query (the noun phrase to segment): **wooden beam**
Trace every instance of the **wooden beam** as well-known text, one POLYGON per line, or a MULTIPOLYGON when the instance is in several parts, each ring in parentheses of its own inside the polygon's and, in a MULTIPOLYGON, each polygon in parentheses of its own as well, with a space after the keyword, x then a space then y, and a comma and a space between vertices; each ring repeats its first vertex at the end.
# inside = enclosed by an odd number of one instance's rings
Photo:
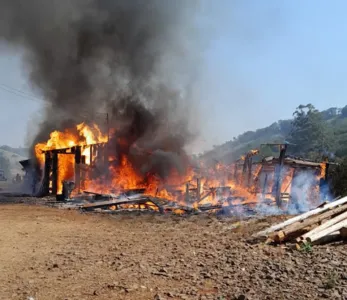
POLYGON ((241 181, 242 186, 245 187, 247 186, 246 182, 247 168, 249 164, 248 165, 249 157, 249 156, 250 155, 246 154, 243 165, 241 181))
POLYGON ((115 205, 115 206, 120 205, 129 204, 145 204, 149 202, 153 203, 156 206, 160 212, 164 212, 162 207, 155 198, 151 197, 146 197, 130 196, 128 197, 122 197, 118 199, 117 198, 109 200, 104 201, 100 201, 83 205, 81 208, 87 210, 92 210, 98 208, 106 208, 115 205))
POLYGON ((265 173, 265 177, 264 182, 262 189, 262 196, 264 200, 265 198, 265 196, 267 192, 267 187, 268 177, 268 173, 265 173))
POLYGON ((186 184, 185 199, 186 202, 188 203, 190 199, 189 190, 189 182, 187 183, 186 184))
POLYGON ((321 205, 315 209, 307 212, 298 216, 296 216, 281 223, 272 226, 262 231, 261 231, 254 235, 259 237, 266 235, 270 233, 281 229, 285 227, 298 221, 304 220, 305 219, 311 216, 315 215, 319 213, 322 213, 332 208, 342 204, 347 203, 347 197, 344 197, 340 199, 329 203, 325 203, 324 205, 321 205))
POLYGON ((347 227, 342 227, 339 231, 340 234, 342 239, 345 240, 347 240, 347 227))
POLYGON ((52 183, 52 194, 55 195, 57 194, 58 178, 58 154, 57 152, 53 152, 52 155, 52 179, 51 177, 52 183))
POLYGON ((234 164, 234 173, 233 177, 234 177, 235 184, 238 184, 238 175, 237 177, 238 173, 238 165, 236 161, 234 164))
POLYGON ((275 171, 274 191, 276 203, 278 207, 282 207, 281 195, 282 175, 282 171, 284 163, 286 150, 287 150, 287 146, 288 145, 284 144, 280 146, 280 148, 279 163, 275 170, 275 171))
POLYGON ((197 193, 197 197, 196 201, 200 202, 201 196, 201 183, 200 178, 197 178, 197 190, 196 195, 197 193))
POLYGON ((313 243, 318 240, 325 236, 330 234, 336 231, 338 231, 342 228, 347 226, 347 220, 345 219, 333 225, 311 235, 307 236, 306 241, 310 243, 313 243))
POLYGON ((90 153, 89 152, 90 157, 90 166, 93 166, 93 149, 94 145, 90 145, 90 149, 89 147, 90 153))
MULTIPOLYGON (((307 240, 311 242, 314 240, 319 238, 325 235, 321 235, 321 233, 325 233, 325 230, 330 227, 347 219, 347 212, 345 212, 327 221, 326 222, 307 233, 302 236, 301 239, 303 240, 307 240)), ((338 230, 342 227, 335 229, 338 230)))
POLYGON ((274 239, 277 242, 281 242, 288 239, 290 236, 309 226, 316 224, 318 224, 323 221, 328 219, 336 215, 347 211, 347 204, 340 206, 331 209, 321 214, 315 215, 317 216, 312 216, 304 220, 299 221, 292 224, 284 228, 280 231, 275 234, 274 239))
POLYGON ((248 159, 248 167, 247 165, 248 171, 247 186, 249 188, 251 187, 252 183, 252 159, 251 155, 248 159))
MULTIPOLYGON (((49 152, 45 152, 45 158, 43 180, 43 189, 42 194, 44 195, 48 195, 50 192, 50 179, 52 163, 51 157, 51 153, 49 152)), ((35 194, 35 191, 33 191, 33 194, 35 194)), ((33 190, 35 188, 34 186, 33 190)))
POLYGON ((80 164, 75 164, 75 186, 77 190, 78 193, 80 193, 81 189, 81 173, 80 164))

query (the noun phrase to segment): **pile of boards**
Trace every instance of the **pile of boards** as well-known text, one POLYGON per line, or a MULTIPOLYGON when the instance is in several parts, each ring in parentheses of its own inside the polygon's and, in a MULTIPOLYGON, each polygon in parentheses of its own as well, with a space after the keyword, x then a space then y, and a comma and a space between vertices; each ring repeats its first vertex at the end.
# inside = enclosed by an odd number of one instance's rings
POLYGON ((255 235, 256 238, 265 238, 267 243, 295 242, 298 250, 303 249, 308 245, 319 244, 334 241, 341 239, 347 239, 347 197, 345 197, 328 203, 324 203, 312 210, 289 219, 279 224, 270 227, 260 232, 255 235))

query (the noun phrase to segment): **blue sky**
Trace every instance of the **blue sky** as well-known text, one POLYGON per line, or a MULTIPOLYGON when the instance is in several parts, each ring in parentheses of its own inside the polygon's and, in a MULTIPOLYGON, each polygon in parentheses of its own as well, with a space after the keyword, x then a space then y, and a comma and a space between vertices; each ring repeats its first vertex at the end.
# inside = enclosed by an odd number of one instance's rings
MULTIPOLYGON (((203 120, 201 126, 203 133, 195 148, 204 149, 231 139, 247 130, 253 130, 266 126, 279 119, 290 118, 296 107, 300 104, 312 103, 319 109, 325 109, 333 106, 344 107, 347 103, 347 87, 345 83, 347 76, 347 22, 345 18, 347 2, 335 0, 328 1, 312 0, 299 1, 255 0, 220 0, 206 1, 204 24, 209 42, 203 54, 204 60, 200 91, 200 100, 203 120)), ((40 109, 40 104, 5 91, 0 88, 0 128, 6 128, 0 131, 0 143, 15 146, 24 145, 27 135, 27 124, 40 109)), ((26 81, 26 72, 18 53, 0 48, 0 83, 33 93, 26 81)))

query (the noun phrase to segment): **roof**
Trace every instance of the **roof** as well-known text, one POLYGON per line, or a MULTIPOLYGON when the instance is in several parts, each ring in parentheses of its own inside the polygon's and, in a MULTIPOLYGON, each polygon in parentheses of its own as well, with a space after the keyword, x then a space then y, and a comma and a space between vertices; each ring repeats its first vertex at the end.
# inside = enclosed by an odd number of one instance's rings
MULTIPOLYGON (((320 168, 322 163, 309 161, 308 160, 298 159, 287 157, 286 157, 284 161, 284 164, 289 165, 301 167, 307 167, 316 168, 320 168)), ((268 156, 270 157, 265 157, 263 160, 263 162, 270 164, 275 164, 279 162, 279 159, 272 156, 268 156)))
POLYGON ((19 161, 19 162, 22 166, 24 169, 29 168, 31 165, 32 160, 30 159, 25 159, 27 160, 23 160, 19 161))

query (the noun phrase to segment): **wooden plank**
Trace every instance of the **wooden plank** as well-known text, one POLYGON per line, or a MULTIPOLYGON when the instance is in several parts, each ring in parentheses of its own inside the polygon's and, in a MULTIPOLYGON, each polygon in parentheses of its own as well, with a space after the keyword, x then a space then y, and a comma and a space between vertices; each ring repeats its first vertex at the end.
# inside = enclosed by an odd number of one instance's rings
POLYGON ((342 228, 347 226, 347 221, 346 219, 342 221, 333 225, 307 237, 306 240, 307 242, 312 243, 333 232, 338 231, 342 228))
MULTIPOLYGON (((43 195, 47 195, 49 194, 50 186, 50 177, 52 160, 51 159, 51 153, 49 152, 45 152, 45 156, 44 171, 44 176, 43 180, 42 189, 43 195)), ((33 194, 35 194, 35 190, 33 190, 33 194)))
MULTIPOLYGON (((324 233, 326 229, 327 229, 333 226, 338 223, 347 219, 347 212, 345 212, 341 214, 326 222, 307 233, 302 236, 302 239, 305 240, 310 240, 315 239, 313 240, 320 238, 321 236, 321 233, 324 233), (319 236, 318 237, 318 238, 315 237, 319 236)), ((338 230, 342 227, 335 229, 334 231, 338 230)), ((325 234, 322 235, 323 237, 325 234)), ((333 231, 328 232, 329 233, 333 231)))
POLYGON ((52 155, 52 194, 55 195, 57 194, 58 182, 58 153, 55 153, 55 151, 52 155))
POLYGON ((324 220, 331 218, 333 216, 344 212, 347 211, 347 204, 346 204, 329 210, 324 213, 316 215, 317 216, 312 216, 304 220, 299 221, 292 224, 286 227, 282 230, 274 234, 274 240, 277 242, 281 242, 285 240, 288 240, 288 238, 293 237, 294 234, 309 226, 320 223, 324 220))
POLYGON ((313 244, 324 244, 333 242, 338 240, 341 239, 341 236, 339 231, 336 231, 322 237, 314 242, 313 244))
POLYGON ((342 227, 339 231, 340 234, 342 239, 345 240, 347 239, 347 227, 342 227))
POLYGON ((89 147, 89 154, 90 158, 89 165, 92 166, 93 166, 93 147, 95 146, 91 145, 89 147))
POLYGON ((128 197, 123 197, 121 198, 104 201, 100 201, 93 203, 89 203, 82 206, 80 207, 83 209, 88 210, 92 209, 108 207, 113 205, 134 204, 144 204, 148 202, 152 202, 154 205, 158 207, 159 211, 163 211, 161 207, 156 200, 149 197, 143 197, 139 198, 138 196, 130 196, 128 197))
MULTIPOLYGON (((336 241, 342 238, 339 231, 334 231, 320 238, 312 243, 313 244, 324 244, 336 241)), ((301 250, 303 249, 305 245, 310 245, 311 243, 305 240, 303 241, 298 242, 300 243, 296 243, 296 248, 297 250, 301 250)))
POLYGON ((323 207, 319 207, 315 209, 294 217, 283 222, 272 226, 262 231, 261 231, 254 235, 256 237, 266 236, 266 235, 275 231, 277 231, 285 227, 298 221, 300 221, 306 219, 311 216, 324 212, 331 208, 347 203, 347 197, 344 197, 340 199, 329 203, 324 205, 323 207))
POLYGON ((196 201, 199 202, 200 202, 201 196, 201 183, 200 178, 197 178, 197 195, 196 199, 197 197, 196 201))

